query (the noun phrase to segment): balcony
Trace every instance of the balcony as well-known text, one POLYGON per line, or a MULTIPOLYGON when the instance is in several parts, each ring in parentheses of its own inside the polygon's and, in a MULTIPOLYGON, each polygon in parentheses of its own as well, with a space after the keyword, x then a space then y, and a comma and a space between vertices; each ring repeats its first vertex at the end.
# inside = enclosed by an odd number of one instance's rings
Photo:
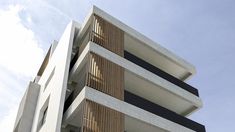
POLYGON ((148 101, 129 92, 125 90, 125 102, 117 99, 113 97, 98 91, 92 88, 85 86, 77 96, 72 102, 65 112, 63 118, 63 127, 72 126, 79 128, 82 126, 81 118, 84 99, 89 100, 124 114, 125 126, 125 131, 133 132, 131 131, 140 132, 146 131, 153 132, 163 132, 167 131, 182 132, 194 132, 192 131, 201 132, 205 132, 205 128, 204 126, 184 117, 179 115, 160 106, 148 101))
POLYGON ((195 73, 195 68, 190 64, 141 34, 112 17, 98 9, 94 8, 91 14, 87 17, 86 21, 82 26, 80 31, 75 39, 74 51, 75 55, 72 60, 70 65, 69 84, 77 84, 67 91, 72 91, 72 93, 67 95, 68 98, 65 103, 63 122, 63 126, 65 127, 69 125, 77 127, 81 127, 81 115, 84 99, 89 100, 122 113, 125 114, 125 130, 138 132, 142 131, 165 132, 163 131, 186 132, 194 132, 192 131, 205 132, 205 127, 184 117, 190 114, 202 106, 202 102, 196 89, 184 82, 188 78, 195 73), (89 52, 95 54, 103 58, 124 68, 124 78, 125 96, 124 101, 119 100, 106 94, 86 86, 82 82, 84 76, 83 72, 88 62, 88 57, 89 52), (112 24, 124 32, 124 55, 116 54, 98 44, 101 42, 107 42, 107 36, 103 36, 94 32, 92 28, 93 14, 100 16, 106 21, 112 24))
MULTIPOLYGON (((77 80, 81 80, 78 76, 81 70, 85 65, 87 61, 87 53, 92 52, 118 65, 125 69, 125 90, 126 90, 152 102, 170 110, 178 114, 185 116, 191 113, 202 106, 202 103, 199 97, 181 87, 181 85, 177 85, 163 78, 161 74, 157 74, 146 69, 132 62, 127 59, 123 58, 92 42, 89 42, 84 49, 71 69, 70 74, 69 81, 73 82, 77 82, 77 80)), ((178 80, 180 83, 185 84, 183 81, 178 80)), ((176 80, 178 78, 171 77, 176 80)), ((192 88, 192 90, 198 91, 196 90, 192 88)))
POLYGON ((76 46, 79 47, 79 52, 83 50, 86 44, 90 41, 92 41, 93 37, 96 36, 99 40, 100 41, 107 41, 107 37, 104 33, 98 34, 93 32, 94 28, 92 28, 93 22, 93 16, 94 14, 98 16, 102 17, 103 20, 111 24, 124 32, 124 49, 129 52, 147 62, 152 65, 173 76, 178 79, 183 81, 187 79, 193 75, 196 71, 193 65, 192 65, 183 59, 174 54, 157 43, 148 38, 134 29, 128 26, 110 15, 105 12, 94 6, 90 13, 89 14, 86 18, 87 18, 83 24, 82 24, 80 32, 78 34, 75 39, 76 46))

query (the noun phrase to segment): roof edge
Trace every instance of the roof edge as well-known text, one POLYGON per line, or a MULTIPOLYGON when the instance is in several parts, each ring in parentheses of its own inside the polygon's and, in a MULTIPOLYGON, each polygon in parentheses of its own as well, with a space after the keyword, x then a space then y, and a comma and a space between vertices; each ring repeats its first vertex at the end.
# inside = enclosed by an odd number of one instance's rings
POLYGON ((185 69, 192 74, 189 76, 196 74, 196 69, 192 64, 180 57, 175 54, 162 46, 156 42, 155 42, 149 38, 132 28, 125 24, 119 20, 115 18, 99 8, 97 6, 93 5, 91 10, 86 19, 89 19, 90 17, 93 13, 98 15, 104 19, 108 21, 121 29, 125 32, 133 37, 138 40, 142 42, 147 46, 148 46, 153 49, 157 52, 158 52, 164 56, 168 59, 169 59, 185 69))

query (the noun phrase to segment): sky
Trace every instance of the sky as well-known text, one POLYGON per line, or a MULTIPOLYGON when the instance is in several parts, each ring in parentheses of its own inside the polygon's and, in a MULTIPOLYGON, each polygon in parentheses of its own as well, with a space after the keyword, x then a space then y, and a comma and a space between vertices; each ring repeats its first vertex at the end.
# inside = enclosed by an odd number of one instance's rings
POLYGON ((0 0, 0 98, 0 131, 5 132, 12 131, 19 103, 28 85, 29 81, 33 79, 50 45, 54 40, 58 40, 63 32, 67 24, 72 20, 82 23, 93 4, 150 38, 184 59, 195 65, 198 73, 186 82, 197 88, 204 105, 202 109, 191 115, 189 118, 205 125, 208 132, 231 132, 235 131, 235 76, 235 13, 235 0, 135 0, 60 0, 59 2, 56 0, 0 0))

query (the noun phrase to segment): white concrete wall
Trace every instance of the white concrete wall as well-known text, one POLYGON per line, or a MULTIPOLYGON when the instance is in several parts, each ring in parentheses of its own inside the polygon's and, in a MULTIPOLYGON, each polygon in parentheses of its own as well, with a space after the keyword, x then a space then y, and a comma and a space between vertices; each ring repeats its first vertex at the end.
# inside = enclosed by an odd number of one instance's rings
POLYGON ((70 60, 73 42, 75 30, 75 28, 78 28, 77 23, 73 22, 71 22, 66 28, 60 40, 59 41, 57 46, 53 53, 45 70, 38 83, 42 86, 39 97, 34 120, 33 125, 32 132, 36 132, 37 130, 38 123, 39 119, 40 110, 47 99, 50 95, 50 97, 48 105, 48 109, 46 119, 46 121, 42 127, 41 126, 40 132, 60 132, 61 127, 61 123, 63 111, 64 102, 67 86, 68 75, 70 60), (44 87, 47 80, 51 73, 55 67, 55 71, 53 76, 48 84, 46 88, 44 87))
POLYGON ((24 95, 20 104, 16 120, 15 124, 14 131, 19 132, 29 132, 31 129, 33 120, 36 107, 37 103, 38 95, 39 95, 40 85, 36 84, 37 83, 30 82, 28 87, 24 95))

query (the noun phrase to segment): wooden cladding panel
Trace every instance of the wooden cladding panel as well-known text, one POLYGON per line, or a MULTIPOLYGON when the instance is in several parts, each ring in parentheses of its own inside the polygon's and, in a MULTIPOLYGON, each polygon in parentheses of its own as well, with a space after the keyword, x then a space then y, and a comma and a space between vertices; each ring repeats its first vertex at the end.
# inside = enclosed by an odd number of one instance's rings
MULTIPOLYGON (((91 52, 88 56, 88 61, 89 59, 87 71, 86 85, 95 89, 102 92, 117 98, 121 100, 124 100, 124 69, 121 67, 103 58, 96 54, 91 52)), ((124 130, 124 115, 121 113, 88 100, 86 100, 84 108, 83 121, 83 132, 123 132, 124 130)))
MULTIPOLYGON (((86 85, 97 90, 124 101, 124 69, 121 67, 94 53, 90 52, 88 56, 88 67, 86 73, 86 85)), ((108 108, 101 105, 88 100, 86 100, 84 106, 83 123, 82 132, 124 132, 124 115, 121 113, 108 108)), ((92 24, 89 30, 89 40, 92 41, 101 46, 123 57, 124 55, 124 32, 113 25, 109 23, 100 17, 96 15, 93 16, 92 24)), ((83 50, 84 45, 79 50, 83 50)))
POLYGON ((124 55, 124 32, 120 29, 112 24, 106 21, 100 17, 96 15, 93 16, 92 28, 91 41, 92 41, 109 50, 123 57, 124 55))
POLYGON ((89 65, 87 79, 87 83, 86 85, 95 89, 102 92, 122 100, 124 99, 124 69, 116 64, 113 63, 99 56, 94 53, 90 53, 89 56, 89 65))
POLYGON ((124 132, 124 115, 121 113, 106 107, 98 104, 89 100, 86 100, 85 103, 84 107, 83 124, 82 131, 85 132, 124 132))

